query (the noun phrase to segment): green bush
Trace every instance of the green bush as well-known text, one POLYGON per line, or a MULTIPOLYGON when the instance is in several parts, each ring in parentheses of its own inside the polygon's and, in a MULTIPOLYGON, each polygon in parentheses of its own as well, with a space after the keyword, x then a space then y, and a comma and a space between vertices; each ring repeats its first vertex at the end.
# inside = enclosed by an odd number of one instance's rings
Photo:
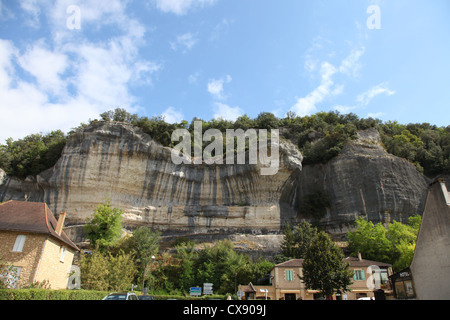
POLYGON ((100 300, 110 292, 101 291, 79 290, 60 290, 38 289, 0 289, 0 300, 100 300))
MULTIPOLYGON (((100 300, 110 293, 106 291, 82 290, 61 290, 39 289, 0 289, 0 300, 100 300)), ((195 297, 187 295, 154 295, 156 300, 166 300, 170 299, 185 300, 203 300, 216 299, 225 300, 228 295, 211 295, 199 297, 195 297)), ((139 296, 141 292, 134 292, 139 296)))

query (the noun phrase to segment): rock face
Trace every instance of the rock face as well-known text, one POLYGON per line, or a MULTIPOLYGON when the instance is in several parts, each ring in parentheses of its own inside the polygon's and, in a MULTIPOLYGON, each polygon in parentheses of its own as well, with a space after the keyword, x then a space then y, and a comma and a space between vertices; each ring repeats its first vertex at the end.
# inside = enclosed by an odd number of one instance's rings
MULTIPOLYGON (((379 134, 376 129, 370 129, 358 133, 358 139, 350 142, 345 146, 340 155, 325 164, 310 166, 304 166, 298 182, 297 202, 302 203, 307 195, 317 189, 325 191, 329 198, 330 204, 326 214, 320 222, 329 232, 337 234, 346 233, 354 220, 360 216, 362 216, 375 223, 379 222, 388 223, 393 220, 404 222, 410 216, 416 214, 422 214, 426 197, 428 183, 426 178, 409 162, 388 153, 382 148, 379 134)), ((307 218, 300 211, 299 218, 307 218)))
POLYGON ((84 129, 71 136, 59 160, 55 166, 34 178, 30 177, 23 181, 13 178, 3 177, 0 189, 0 200, 23 199, 27 196, 28 201, 46 201, 53 212, 67 211, 67 224, 82 224, 94 211, 97 205, 110 198, 112 205, 125 211, 123 222, 126 227, 144 225, 167 232, 182 233, 264 232, 278 231, 284 219, 295 214, 291 204, 295 202, 295 188, 301 169, 302 155, 292 144, 287 142, 280 142, 280 167, 278 173, 272 176, 261 176, 259 165, 238 164, 232 165, 175 165, 171 160, 171 149, 163 147, 139 129, 128 124, 100 122, 84 129), (291 209, 280 211, 282 207, 291 209))
MULTIPOLYGON (((171 149, 163 147, 139 129, 128 124, 100 122, 82 129, 70 137, 60 159, 54 167, 36 176, 21 180, 7 176, 0 169, 0 201, 14 200, 45 201, 54 213, 67 212, 66 225, 83 224, 86 218, 90 217, 98 204, 109 198, 113 206, 120 208, 125 212, 123 223, 128 228, 144 225, 160 230, 167 234, 254 234, 277 233, 286 221, 294 223, 300 219, 311 219, 298 210, 309 194, 316 190, 324 191, 329 196, 330 204, 320 222, 331 233, 345 233, 356 218, 362 215, 375 222, 388 222, 394 219, 400 221, 411 215, 422 212, 426 196, 427 180, 410 163, 387 153, 380 145, 380 138, 376 129, 360 132, 359 139, 349 143, 339 156, 325 164, 301 167, 302 156, 296 147, 282 139, 279 145, 280 155, 280 165, 278 173, 272 176, 261 176, 259 165, 175 165, 171 160, 171 149)), ((74 232, 73 238, 80 237, 74 232)))

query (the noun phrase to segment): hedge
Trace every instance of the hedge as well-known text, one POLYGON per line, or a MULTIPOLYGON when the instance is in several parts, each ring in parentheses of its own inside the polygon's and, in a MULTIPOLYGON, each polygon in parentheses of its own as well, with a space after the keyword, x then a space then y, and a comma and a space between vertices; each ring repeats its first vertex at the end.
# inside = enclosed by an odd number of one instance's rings
POLYGON ((0 300, 100 300, 110 292, 101 291, 81 290, 60 290, 38 289, 0 289, 0 300))
MULTIPOLYGON (((0 300, 100 300, 110 293, 106 291, 80 290, 61 290, 39 289, 0 289, 0 300)), ((221 295, 217 295, 197 297, 177 295, 154 295, 156 300, 166 300, 170 299, 185 300, 201 300, 216 299, 225 300, 227 296, 221 295)), ((137 296, 142 293, 136 292, 137 296)))

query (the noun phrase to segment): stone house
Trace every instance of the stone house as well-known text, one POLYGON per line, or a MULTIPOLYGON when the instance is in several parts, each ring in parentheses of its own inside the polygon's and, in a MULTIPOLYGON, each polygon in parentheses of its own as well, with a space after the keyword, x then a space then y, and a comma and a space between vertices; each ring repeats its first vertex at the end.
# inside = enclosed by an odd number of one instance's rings
POLYGON ((34 283, 47 281, 52 289, 66 289, 69 275, 74 255, 79 249, 68 237, 63 230, 66 213, 61 213, 57 220, 45 203, 18 201, 11 200, 0 204, 0 260, 2 264, 8 266, 9 273, 0 275, 4 280, 8 279, 11 287, 18 288, 30 285, 34 283))
MULTIPOLYGON (((245 294, 244 298, 251 299, 265 299, 266 297, 271 300, 308 300, 321 299, 320 291, 307 289, 304 283, 301 279, 303 275, 303 263, 304 259, 293 259, 274 266, 270 273, 271 285, 259 286, 250 283, 248 286, 240 286, 240 290, 245 294)), ((385 295, 391 295, 392 291, 389 287, 388 276, 392 274, 392 267, 390 264, 363 259, 360 254, 357 258, 353 257, 348 257, 344 260, 349 263, 349 267, 353 272, 352 284, 350 286, 351 291, 340 295, 334 294, 332 299, 339 300, 356 300, 360 298, 375 298, 377 291, 382 290, 385 295)))

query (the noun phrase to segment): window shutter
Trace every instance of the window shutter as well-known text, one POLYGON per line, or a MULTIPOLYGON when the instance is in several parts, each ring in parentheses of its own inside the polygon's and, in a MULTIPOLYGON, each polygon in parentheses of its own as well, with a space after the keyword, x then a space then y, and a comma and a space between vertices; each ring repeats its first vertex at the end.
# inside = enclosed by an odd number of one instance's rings
POLYGON ((292 281, 293 279, 293 271, 291 270, 286 270, 286 280, 288 281, 292 281))

